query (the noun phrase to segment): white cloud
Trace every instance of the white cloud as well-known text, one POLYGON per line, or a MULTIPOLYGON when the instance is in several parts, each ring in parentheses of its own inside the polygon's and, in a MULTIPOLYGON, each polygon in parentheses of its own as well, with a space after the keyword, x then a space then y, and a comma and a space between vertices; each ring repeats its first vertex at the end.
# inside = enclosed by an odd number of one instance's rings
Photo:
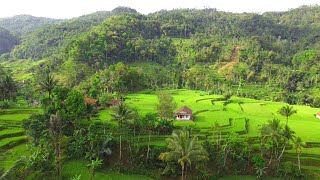
POLYGON ((6 17, 21 14, 30 14, 35 16, 39 16, 55 18, 68 18, 103 10, 111 10, 118 6, 128 6, 133 8, 140 12, 145 14, 157 11, 163 9, 190 8, 197 8, 197 9, 205 7, 217 8, 218 10, 234 12, 254 12, 277 11, 285 11, 289 9, 298 7, 302 5, 309 5, 320 4, 320 0, 2 0, 0 8, 0 17, 6 17))

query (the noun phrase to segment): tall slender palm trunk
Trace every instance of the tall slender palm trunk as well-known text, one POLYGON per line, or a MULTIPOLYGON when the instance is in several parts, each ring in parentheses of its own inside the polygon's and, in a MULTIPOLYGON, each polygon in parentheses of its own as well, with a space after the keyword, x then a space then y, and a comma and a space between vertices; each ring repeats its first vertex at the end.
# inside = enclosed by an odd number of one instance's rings
POLYGON ((120 141, 119 154, 119 158, 121 162, 122 154, 122 148, 121 135, 120 136, 120 141))
POLYGON ((182 173, 181 180, 184 180, 184 165, 181 166, 182 173))
POLYGON ((301 171, 301 166, 300 157, 300 153, 298 153, 298 166, 300 173, 301 171))

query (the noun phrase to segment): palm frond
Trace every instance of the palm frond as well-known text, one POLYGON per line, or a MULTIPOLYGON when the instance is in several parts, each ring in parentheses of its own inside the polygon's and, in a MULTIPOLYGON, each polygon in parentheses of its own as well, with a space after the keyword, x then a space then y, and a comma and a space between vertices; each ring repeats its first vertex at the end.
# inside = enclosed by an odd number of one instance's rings
POLYGON ((22 158, 17 161, 16 161, 14 165, 3 174, 0 178, 0 180, 6 180, 15 179, 15 175, 17 170, 26 166, 28 162, 28 159, 26 158, 22 158))

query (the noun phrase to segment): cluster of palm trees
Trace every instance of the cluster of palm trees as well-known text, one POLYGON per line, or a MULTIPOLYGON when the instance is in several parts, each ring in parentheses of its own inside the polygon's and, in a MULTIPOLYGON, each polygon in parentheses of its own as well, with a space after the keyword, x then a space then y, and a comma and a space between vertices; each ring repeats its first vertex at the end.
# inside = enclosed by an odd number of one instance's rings
POLYGON ((17 86, 15 82, 12 77, 8 74, 3 72, 2 73, 0 68, 0 100, 2 101, 6 100, 10 100, 15 97, 15 95, 17 91, 17 86))
MULTIPOLYGON (((284 126, 281 124, 279 119, 275 119, 271 120, 266 124, 262 126, 261 131, 261 139, 263 144, 268 143, 271 145, 269 153, 267 155, 269 158, 269 162, 266 166, 279 164, 282 158, 285 150, 292 141, 298 157, 298 163, 299 171, 301 172, 300 158, 301 152, 303 148, 303 143, 301 138, 295 136, 295 132, 290 129, 288 125, 288 120, 290 116, 297 112, 293 107, 287 106, 283 106, 278 112, 282 115, 286 117, 286 123, 284 126)), ((168 151, 160 154, 159 159, 163 161, 168 163, 172 162, 177 163, 181 166, 182 178, 184 180, 187 176, 188 169, 190 170, 196 164, 200 162, 204 162, 209 160, 208 153, 199 142, 197 136, 191 137, 190 132, 186 128, 174 130, 172 134, 172 138, 167 139, 168 147, 168 151)))
POLYGON ((298 166, 300 172, 301 170, 300 156, 303 148, 303 142, 301 138, 300 137, 290 136, 295 132, 292 131, 291 131, 288 125, 288 123, 289 117, 298 112, 296 111, 298 110, 293 109, 293 106, 286 105, 279 109, 278 113, 286 117, 285 133, 286 132, 287 132, 287 136, 286 134, 287 139, 292 139, 292 140, 294 144, 294 148, 295 148, 298 159, 298 166), (294 132, 292 133, 290 132, 294 132))
POLYGON ((275 119, 271 120, 266 124, 262 126, 261 131, 261 136, 263 145, 264 144, 269 143, 267 142, 271 143, 270 158, 268 164, 269 165, 273 164, 278 165, 279 165, 284 152, 289 143, 292 142, 296 151, 296 152, 298 159, 298 163, 299 171, 301 171, 300 158, 301 152, 303 148, 303 143, 301 138, 295 136, 295 132, 290 129, 288 125, 283 126, 282 124, 281 126, 280 120, 275 118, 275 119))

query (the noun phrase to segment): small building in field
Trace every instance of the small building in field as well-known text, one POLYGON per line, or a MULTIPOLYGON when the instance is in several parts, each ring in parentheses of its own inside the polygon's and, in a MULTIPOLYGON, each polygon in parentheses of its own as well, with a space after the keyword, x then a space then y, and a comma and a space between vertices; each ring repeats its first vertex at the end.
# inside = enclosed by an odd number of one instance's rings
POLYGON ((182 107, 175 112, 176 120, 191 120, 193 119, 192 110, 186 106, 184 106, 182 107))
POLYGON ((85 98, 84 100, 85 104, 91 104, 89 105, 97 106, 97 100, 95 99, 89 98, 85 98))
POLYGON ((315 114, 316 118, 320 119, 320 112, 319 112, 315 114))
POLYGON ((117 99, 111 99, 108 104, 109 104, 110 107, 114 107, 118 106, 123 102, 121 100, 117 99))

